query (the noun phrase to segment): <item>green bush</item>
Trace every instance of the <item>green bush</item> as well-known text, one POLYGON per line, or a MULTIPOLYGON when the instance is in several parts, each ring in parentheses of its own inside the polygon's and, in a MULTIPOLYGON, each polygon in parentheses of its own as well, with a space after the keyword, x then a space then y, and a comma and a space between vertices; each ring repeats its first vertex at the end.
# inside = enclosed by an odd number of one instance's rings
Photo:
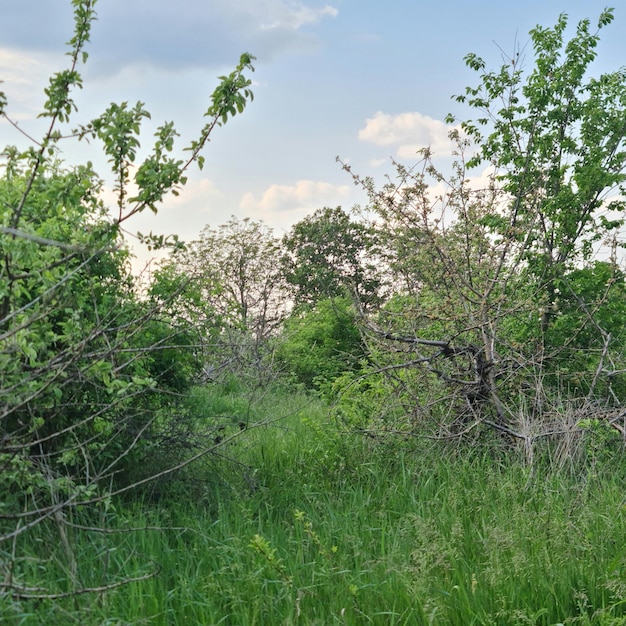
POLYGON ((328 385, 344 372, 356 369, 366 354, 355 314, 348 299, 344 298, 334 298, 319 301, 315 306, 296 311, 285 323, 283 334, 283 341, 278 348, 277 355, 285 370, 294 376, 295 380, 312 389, 328 389, 328 385))

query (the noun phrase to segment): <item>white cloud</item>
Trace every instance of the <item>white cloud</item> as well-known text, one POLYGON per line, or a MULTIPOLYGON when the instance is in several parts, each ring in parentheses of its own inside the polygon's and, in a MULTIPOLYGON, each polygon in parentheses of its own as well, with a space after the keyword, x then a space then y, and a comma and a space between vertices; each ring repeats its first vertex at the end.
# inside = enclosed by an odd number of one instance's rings
POLYGON ((189 180, 177 197, 170 193, 165 199, 155 217, 148 209, 132 223, 134 228, 143 232, 153 231, 166 234, 175 233, 185 240, 194 239, 207 224, 223 221, 228 218, 228 211, 221 206, 225 195, 210 179, 202 178, 189 180))
POLYGON ((5 48, 0 48, 0 70, 4 80, 8 80, 16 84, 29 85, 32 83, 32 75, 44 74, 44 66, 43 59, 32 55, 21 54, 13 50, 5 48))
POLYGON ((376 158, 370 160, 369 165, 372 167, 377 168, 383 165, 384 164, 389 163, 389 159, 387 158, 376 158))
POLYGON ((217 188, 213 181, 207 178, 202 178, 195 180, 189 180, 183 188, 178 196, 171 195, 166 198, 165 205, 168 207, 179 207, 193 206, 200 207, 210 199, 214 201, 223 197, 223 193, 217 188))
POLYGON ((325 182, 306 180, 301 180, 292 185, 272 185, 264 191, 260 198, 251 193, 246 193, 243 197, 240 205, 243 210, 257 210, 269 212, 282 212, 305 208, 310 209, 317 209, 329 204, 333 206, 340 204, 349 195, 350 187, 346 185, 336 185, 325 182))
MULTIPOLYGON (((141 213, 134 216, 125 226, 130 232, 139 231, 145 233, 152 231, 156 233, 171 234, 177 234, 183 239, 195 238, 202 228, 214 220, 215 213, 220 213, 219 204, 224 195, 211 180, 204 178, 190 179, 177 196, 171 193, 166 195, 163 202, 157 204, 157 215, 147 208, 141 213)), ((109 186, 105 185, 100 196, 113 219, 118 216, 117 199, 117 193, 109 186)), ((129 184, 127 188, 128 195, 132 196, 136 191, 135 184, 129 184)), ((128 209, 133 207, 129 204, 128 209)))
POLYGON ((364 127, 359 132, 358 136, 360 140, 379 146, 391 146, 396 148, 396 153, 399 158, 413 158, 421 148, 429 147, 436 155, 441 153, 449 154, 452 146, 448 137, 451 127, 443 122, 418 112, 407 112, 395 115, 387 114, 379 111, 371 118, 367 119, 364 127))
MULTIPOLYGON (((260 23, 260 29, 266 30, 286 28, 288 29, 297 30, 306 25, 315 24, 325 17, 336 17, 338 14, 338 10, 331 6, 326 6, 319 8, 308 7, 302 3, 290 4, 275 1, 267 3, 254 3, 246 7, 245 4, 239 6, 250 12, 250 9, 259 14, 268 14, 267 7, 263 10, 263 5, 271 4, 269 13, 274 15, 272 21, 264 21, 260 23)), ((230 3, 229 6, 233 7, 237 5, 230 3)))
POLYGON ((306 180, 301 180, 292 185, 272 185, 258 196, 252 193, 246 193, 242 198, 240 204, 240 210, 245 216, 261 220, 271 227, 278 229, 285 229, 296 223, 314 211, 326 206, 333 207, 340 205, 352 205, 357 200, 352 196, 354 187, 349 185, 337 185, 326 182, 306 180))
POLYGON ((55 68, 53 61, 59 59, 50 59, 48 55, 40 53, 24 53, 6 48, 0 48, 0 75, 1 79, 0 90, 5 92, 8 102, 7 112, 13 121, 26 119, 39 112, 44 98, 43 90, 48 78, 55 68))

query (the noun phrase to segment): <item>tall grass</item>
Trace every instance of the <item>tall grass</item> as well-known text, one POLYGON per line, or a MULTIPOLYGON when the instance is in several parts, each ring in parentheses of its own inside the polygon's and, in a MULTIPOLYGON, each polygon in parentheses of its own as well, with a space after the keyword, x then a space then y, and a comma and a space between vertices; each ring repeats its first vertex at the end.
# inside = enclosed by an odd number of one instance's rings
MULTIPOLYGON (((0 599, 0 621, 18 624, 230 624, 234 625, 345 624, 416 625, 425 624, 626 624, 626 512, 624 508, 625 463, 621 459, 579 475, 538 469, 533 473, 521 464, 494 459, 489 453, 470 450, 454 453, 417 442, 375 441, 339 434, 322 403, 294 394, 274 393, 254 409, 288 418, 248 432, 182 482, 175 484, 157 501, 117 503, 104 512, 119 530, 133 527, 145 530, 104 535, 77 529, 73 537, 82 585, 97 586, 105 579, 133 577, 159 570, 156 576, 103 593, 95 593, 66 600, 31 602, 0 599)), ((44 581, 47 587, 69 589, 67 557, 58 541, 42 550, 47 538, 43 533, 33 541, 33 560, 20 566, 23 579, 44 581)), ((226 411, 247 410, 234 394, 226 411)))

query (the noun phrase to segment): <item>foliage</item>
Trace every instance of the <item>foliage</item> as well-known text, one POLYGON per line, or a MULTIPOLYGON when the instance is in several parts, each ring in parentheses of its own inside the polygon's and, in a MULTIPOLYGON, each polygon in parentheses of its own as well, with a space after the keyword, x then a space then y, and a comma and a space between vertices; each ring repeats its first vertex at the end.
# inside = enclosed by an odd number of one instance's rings
POLYGON ((242 222, 233 217, 229 222, 215 229, 206 226, 198 239, 190 244, 182 266, 196 272, 202 281, 204 298, 211 303, 227 327, 248 332, 260 342, 273 334, 285 315, 285 290, 276 262, 279 246, 270 229, 261 222, 245 218, 242 222))
POLYGON ((284 324, 283 339, 278 348, 278 358, 287 373, 293 376, 295 380, 310 388, 326 387, 331 383, 343 372, 356 369, 365 357, 365 349, 357 323, 357 317, 349 299, 336 297, 318 301, 316 305, 309 309, 297 310, 284 324))
MULTIPOLYGON (((624 115, 626 104, 626 74, 624 69, 589 78, 590 65, 595 59, 600 30, 613 21, 613 10, 605 9, 599 17, 596 31, 591 33, 589 19, 580 21, 573 39, 563 41, 568 18, 563 13, 553 28, 537 27, 531 31, 535 60, 534 69, 525 78, 522 61, 518 54, 496 72, 484 72, 484 61, 472 53, 466 57, 467 64, 480 74, 480 86, 468 89, 458 99, 479 111, 482 116, 475 122, 465 122, 461 125, 478 143, 479 149, 469 166, 484 162, 493 163, 499 171, 504 190, 511 195, 511 205, 505 219, 492 222, 495 234, 522 242, 528 270, 551 301, 557 280, 578 261, 589 261, 595 242, 600 242, 624 223, 620 216, 611 212, 624 210, 623 201, 617 198, 607 202, 607 194, 617 187, 623 192, 626 161, 624 115), (481 126, 489 129, 486 138, 480 133, 481 126)), ((547 328, 551 315, 544 311, 543 330, 547 328)))
MULTIPOLYGON (((78 506, 93 511, 109 502, 113 492, 134 487, 129 477, 146 457, 164 451, 153 443, 164 440, 165 416, 176 412, 172 394, 188 387, 198 369, 192 352, 186 350, 196 339, 162 313, 165 303, 142 299, 130 270, 123 234, 132 216, 146 209, 154 211, 168 192, 177 193, 185 183, 189 167, 202 159, 200 154, 213 129, 244 108, 251 95, 245 71, 253 69, 250 55, 243 55, 234 73, 222 79, 205 114, 209 121, 189 147, 187 159, 174 156, 175 127, 169 122, 158 127, 151 151, 142 162, 138 162, 142 121, 150 116, 144 105, 113 104, 92 122, 73 129, 68 126, 76 110, 71 91, 83 87, 78 65, 87 60, 86 46, 95 17, 94 0, 73 0, 75 32, 69 43, 69 68, 51 77, 40 117, 49 119, 49 127, 39 142, 24 134, 31 143, 24 149, 9 145, 2 153, 0 188, 0 440, 0 498, 3 502, 0 520, 0 542, 3 597, 26 598, 48 593, 22 584, 19 566, 27 533, 57 534, 66 567, 68 594, 79 593, 83 585, 67 519, 78 506), (110 214, 100 198, 104 184, 88 162, 71 168, 58 160, 63 141, 99 140, 110 165, 117 201, 116 212, 110 214)), ((142 477, 142 483, 166 474, 186 461, 179 458, 142 477)), ((165 243, 165 238, 150 235, 139 237, 154 246, 165 243)), ((2 115, 8 119, 8 106, 2 94, 2 115)))
POLYGON ((156 273, 149 290, 152 297, 169 299, 174 295, 172 315, 185 320, 196 328, 206 347, 203 356, 205 370, 213 378, 225 374, 249 372, 258 375, 271 373, 272 341, 276 336, 289 308, 288 290, 276 261, 280 254, 279 242, 261 221, 232 219, 216 229, 207 226, 196 240, 173 252, 156 273))
POLYGON ((378 190, 371 180, 354 177, 370 194, 370 209, 377 217, 393 280, 393 295, 376 315, 364 313, 362 320, 378 372, 386 375, 393 389, 390 401, 404 406, 413 426, 400 419, 403 428, 429 428, 431 436, 448 438, 468 434, 485 425, 520 442, 531 462, 536 441, 558 435, 567 442, 580 417, 590 412, 619 430, 620 405, 623 401, 624 341, 619 320, 623 312, 623 274, 617 265, 617 238, 622 204, 616 192, 623 191, 626 138, 624 119, 626 88, 623 70, 591 78, 590 71, 601 29, 612 21, 611 9, 600 14, 597 33, 591 33, 589 20, 581 21, 570 41, 563 40, 568 18, 561 16, 553 28, 537 27, 531 32, 535 66, 526 71, 518 54, 492 73, 474 53, 466 57, 467 64, 479 73, 479 85, 457 98, 482 115, 450 132, 457 145, 452 173, 446 175, 435 167, 429 149, 422 151, 423 161, 410 168, 397 164, 397 178, 378 190), (469 170, 481 164, 489 166, 475 182, 469 170), (594 262, 592 254, 600 252, 606 261, 594 262))
POLYGON ((187 392, 201 376, 202 368, 202 361, 200 357, 199 343, 200 339, 195 329, 189 325, 160 314, 153 317, 136 336, 136 342, 139 347, 150 346, 146 367, 149 374, 159 389, 179 393, 187 392))
POLYGON ((376 250, 376 235, 374 230, 364 223, 355 221, 341 207, 320 209, 293 226, 291 232, 283 238, 285 253, 282 258, 283 270, 286 281, 296 289, 296 301, 300 304, 312 305, 321 300, 354 294, 364 303, 371 304, 377 301, 381 280, 373 261, 376 250))
MULTIPOLYGON (((545 334, 544 342, 550 357, 544 365, 546 379, 552 387, 559 385, 566 388, 576 389, 576 393, 590 397, 610 398, 615 405, 622 402, 626 391, 621 364, 621 351, 625 343, 623 324, 626 309, 624 273, 613 263, 604 261, 596 261, 566 273, 556 283, 554 298, 550 305, 552 320, 545 334)), ((535 315, 534 319, 518 319, 509 329, 513 341, 520 344, 535 342, 540 333, 541 318, 535 315)))

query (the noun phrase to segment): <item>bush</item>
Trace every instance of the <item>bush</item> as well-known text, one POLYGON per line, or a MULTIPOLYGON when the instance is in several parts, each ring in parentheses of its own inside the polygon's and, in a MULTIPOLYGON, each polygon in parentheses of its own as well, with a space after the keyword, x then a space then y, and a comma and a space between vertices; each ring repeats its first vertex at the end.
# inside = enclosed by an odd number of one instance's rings
POLYGON ((296 311, 286 322, 283 336, 284 340, 278 348, 278 358, 288 372, 292 373, 296 380, 311 389, 329 389, 328 385, 344 372, 356 369, 365 357, 365 351, 355 314, 348 299, 344 298, 333 298, 318 302, 314 307, 296 311))

